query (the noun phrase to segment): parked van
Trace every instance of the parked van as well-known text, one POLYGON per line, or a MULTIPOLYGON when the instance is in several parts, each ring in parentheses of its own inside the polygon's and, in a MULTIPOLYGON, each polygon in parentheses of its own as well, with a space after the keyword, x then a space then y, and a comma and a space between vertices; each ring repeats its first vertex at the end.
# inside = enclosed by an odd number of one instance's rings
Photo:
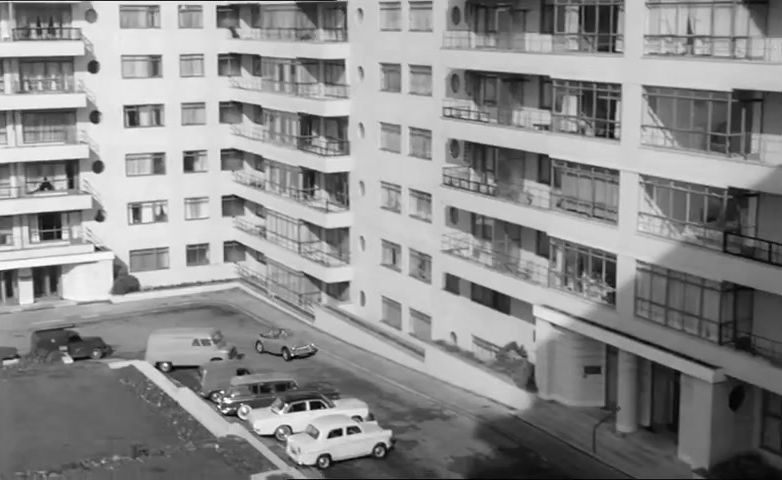
POLYGON ((153 331, 148 337, 145 360, 163 372, 169 372, 173 367, 192 366, 198 366, 211 361, 240 358, 235 346, 227 344, 220 330, 215 328, 170 328, 153 331))
POLYGON ((216 402, 220 395, 228 389, 232 378, 265 372, 265 370, 250 365, 248 361, 244 359, 234 359, 226 361, 205 363, 198 368, 198 381, 199 383, 197 392, 204 398, 208 398, 216 402))

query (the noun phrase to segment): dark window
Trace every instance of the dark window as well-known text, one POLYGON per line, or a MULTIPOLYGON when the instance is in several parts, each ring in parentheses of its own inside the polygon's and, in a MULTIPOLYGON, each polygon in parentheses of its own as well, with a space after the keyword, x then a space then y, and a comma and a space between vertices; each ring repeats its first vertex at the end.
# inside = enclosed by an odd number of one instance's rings
POLYGON ((337 428, 339 429, 334 429, 330 431, 327 437, 328 439, 342 437, 343 435, 343 429, 341 428, 337 428))
POLYGON ((289 413, 290 412, 294 413, 297 412, 302 412, 307 410, 307 407, 306 402, 298 402, 290 405, 289 413))
POLYGON ((359 434, 361 433, 361 429, 357 426, 348 426, 346 429, 347 436, 348 435, 359 434))

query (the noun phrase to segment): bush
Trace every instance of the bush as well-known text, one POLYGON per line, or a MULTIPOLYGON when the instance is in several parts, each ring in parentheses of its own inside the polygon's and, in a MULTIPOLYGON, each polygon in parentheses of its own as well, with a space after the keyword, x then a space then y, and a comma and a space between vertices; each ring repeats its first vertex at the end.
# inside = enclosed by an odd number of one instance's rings
POLYGON ((491 366, 494 369, 508 375, 519 388, 530 390, 534 390, 534 366, 528 359, 528 355, 524 347, 519 345, 515 341, 507 344, 498 351, 496 359, 491 366))
POLYGON ((114 283, 111 290, 111 294, 116 295, 124 295, 128 293, 131 293, 140 291, 140 282, 135 276, 131 275, 122 275, 117 278, 114 283))

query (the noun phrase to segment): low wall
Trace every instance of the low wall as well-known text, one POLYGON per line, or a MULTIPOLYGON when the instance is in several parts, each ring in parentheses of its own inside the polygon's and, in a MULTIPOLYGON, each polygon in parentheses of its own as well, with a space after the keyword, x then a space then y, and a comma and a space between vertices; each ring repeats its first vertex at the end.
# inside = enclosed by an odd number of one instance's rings
POLYGON ((228 281, 228 282, 213 284, 184 287, 179 288, 175 287, 157 290, 143 291, 121 295, 110 295, 110 302, 117 304, 145 300, 156 299, 188 295, 227 290, 239 287, 239 283, 235 281, 228 281))

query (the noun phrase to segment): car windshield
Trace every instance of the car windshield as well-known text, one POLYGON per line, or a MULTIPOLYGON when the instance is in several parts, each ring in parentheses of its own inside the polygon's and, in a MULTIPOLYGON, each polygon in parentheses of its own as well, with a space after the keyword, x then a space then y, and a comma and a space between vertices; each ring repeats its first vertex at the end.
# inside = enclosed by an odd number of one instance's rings
POLYGON ((305 433, 307 434, 314 439, 318 439, 319 433, 318 429, 311 424, 310 424, 305 428, 305 433))
POLYGON ((271 405, 271 411, 275 413, 280 413, 284 407, 284 403, 282 399, 278 397, 274 401, 271 405))

